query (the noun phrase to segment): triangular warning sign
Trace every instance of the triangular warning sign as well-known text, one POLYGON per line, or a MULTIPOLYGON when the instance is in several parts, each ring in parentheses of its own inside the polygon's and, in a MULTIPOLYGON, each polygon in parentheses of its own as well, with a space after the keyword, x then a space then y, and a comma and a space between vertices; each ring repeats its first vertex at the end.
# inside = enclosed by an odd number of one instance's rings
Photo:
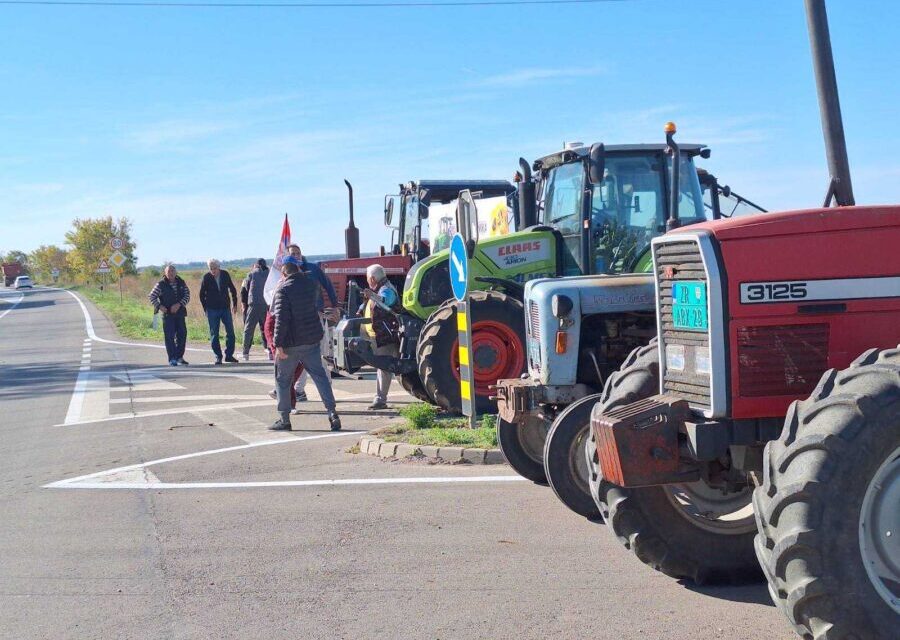
POLYGON ((104 269, 108 269, 109 267, 108 261, 102 258, 99 264, 99 268, 104 269))

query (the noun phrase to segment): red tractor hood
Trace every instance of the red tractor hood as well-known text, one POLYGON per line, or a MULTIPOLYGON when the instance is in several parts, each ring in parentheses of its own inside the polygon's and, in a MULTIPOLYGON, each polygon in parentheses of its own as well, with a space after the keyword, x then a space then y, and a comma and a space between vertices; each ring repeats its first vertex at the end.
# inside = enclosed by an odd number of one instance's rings
MULTIPOLYGON (((900 210, 900 205, 877 205, 810 209, 761 214, 698 224, 683 228, 684 231, 710 230, 719 241, 836 231, 844 231, 863 228, 871 229, 881 227, 896 226, 900 210)), ((683 229, 678 229, 669 233, 679 233, 683 229)))

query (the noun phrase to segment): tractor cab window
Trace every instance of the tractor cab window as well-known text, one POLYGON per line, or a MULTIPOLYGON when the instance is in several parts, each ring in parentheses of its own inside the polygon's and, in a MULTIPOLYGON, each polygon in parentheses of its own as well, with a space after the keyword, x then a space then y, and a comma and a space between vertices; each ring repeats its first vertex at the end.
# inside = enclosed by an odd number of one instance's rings
POLYGON ((582 162, 572 162, 547 170, 542 179, 540 220, 544 224, 555 227, 562 235, 565 247, 562 275, 576 275, 587 272, 581 258, 581 239, 585 177, 585 170, 582 162))
POLYGON ((410 253, 422 253, 422 257, 427 256, 429 251, 425 250, 423 254, 424 246, 420 246, 417 241, 417 237, 424 239, 422 245, 427 245, 428 241, 428 221, 427 217, 420 219, 420 202, 418 196, 410 194, 403 197, 402 202, 402 221, 400 241, 401 245, 405 245, 410 253), (421 225, 421 232, 416 228, 421 225))
MULTIPOLYGON (((656 155, 636 154, 608 155, 605 160, 604 176, 601 183, 592 186, 591 201, 591 242, 594 273, 626 273, 645 269, 649 263, 645 259, 652 239, 664 232, 667 207, 667 194, 666 183, 668 172, 663 170, 663 157, 656 155)), ((679 206, 679 217, 688 225, 706 217, 696 170, 691 159, 683 155, 680 170, 681 195, 679 206)))

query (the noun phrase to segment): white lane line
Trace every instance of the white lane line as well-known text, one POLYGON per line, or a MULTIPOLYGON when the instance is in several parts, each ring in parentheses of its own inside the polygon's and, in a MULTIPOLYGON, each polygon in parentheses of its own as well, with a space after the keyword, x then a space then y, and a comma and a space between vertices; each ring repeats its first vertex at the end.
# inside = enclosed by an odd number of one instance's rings
POLYGON ((239 445, 178 455, 120 467, 105 471, 97 472, 51 483, 43 486, 46 488, 55 488, 60 486, 94 479, 105 476, 166 463, 195 458, 265 446, 275 445, 293 441, 302 441, 353 435, 360 436, 362 432, 332 432, 308 436, 299 436, 288 440, 280 439, 263 441, 249 444, 239 445))
POLYGON ((271 432, 267 430, 268 424, 241 413, 234 409, 226 409, 222 410, 197 410, 192 412, 205 423, 210 424, 234 437, 247 443, 260 442, 275 439, 294 439, 290 432, 271 432))
MULTIPOLYGON (((24 298, 24 294, 22 294, 13 302, 11 307, 0 313, 0 320, 4 317, 19 305, 24 298)), ((5 301, 10 301, 6 298, 4 298, 5 301)))
MULTIPOLYGON (((168 396, 153 396, 139 397, 117 398, 110 400, 110 404, 153 403, 164 403, 185 401, 186 402, 219 401, 224 401, 261 400, 269 398, 262 394, 256 394, 254 395, 190 395, 180 396, 176 395, 168 396)), ((115 391, 127 391, 129 388, 120 388, 111 390, 115 391)), ((268 402, 274 402, 270 398, 268 402)))
POLYGON ((527 481, 524 477, 516 475, 491 475, 487 476, 450 476, 344 479, 277 481, 215 482, 196 482, 174 483, 148 481, 144 483, 120 482, 87 482, 58 486, 46 485, 46 488, 79 489, 110 489, 153 490, 190 489, 222 489, 288 487, 306 487, 358 485, 433 484, 456 483, 502 483, 527 481))
MULTIPOLYGON (((52 425, 58 427, 100 423, 105 422, 190 413, 200 410, 218 410, 248 408, 265 406, 274 407, 274 401, 266 397, 266 400, 231 403, 216 405, 181 407, 140 412, 130 412, 103 418, 95 419, 79 420, 52 425)), ((337 398, 339 402, 362 401, 372 398, 370 393, 337 398)), ((408 397, 405 392, 389 393, 389 399, 398 396, 408 397)))
POLYGON ((225 482, 186 482, 182 483, 160 482, 155 475, 147 471, 148 467, 171 462, 265 446, 351 435, 359 436, 361 432, 338 432, 276 440, 270 440, 164 458, 90 474, 46 484, 43 488, 70 489, 127 489, 136 490, 241 488, 306 487, 362 485, 433 484, 456 483, 492 483, 525 482, 525 478, 515 474, 474 476, 433 476, 382 478, 352 478, 308 480, 225 482))

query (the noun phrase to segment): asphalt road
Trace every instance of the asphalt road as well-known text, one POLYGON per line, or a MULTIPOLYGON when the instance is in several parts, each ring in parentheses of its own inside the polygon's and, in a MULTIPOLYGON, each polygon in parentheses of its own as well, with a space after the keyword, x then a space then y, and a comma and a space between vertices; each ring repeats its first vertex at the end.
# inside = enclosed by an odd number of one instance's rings
MULTIPOLYGON (((293 638, 401 638, 786 639, 794 637, 760 584, 734 588, 690 588, 651 571, 625 552, 607 531, 568 512, 548 489, 517 480, 506 466, 456 466, 384 461, 347 451, 357 441, 354 434, 331 436, 320 403, 309 401, 292 434, 273 434, 264 428, 276 415, 266 393, 271 387, 271 365, 260 357, 246 364, 213 367, 207 350, 189 351, 187 368, 166 368, 162 349, 125 344, 101 314, 62 290, 38 290, 24 294, 0 292, 0 638, 293 638)), ((363 432, 392 419, 365 411, 375 384, 370 380, 340 380, 335 384, 347 431, 363 432)), ((411 401, 398 387, 392 406, 411 401)))

